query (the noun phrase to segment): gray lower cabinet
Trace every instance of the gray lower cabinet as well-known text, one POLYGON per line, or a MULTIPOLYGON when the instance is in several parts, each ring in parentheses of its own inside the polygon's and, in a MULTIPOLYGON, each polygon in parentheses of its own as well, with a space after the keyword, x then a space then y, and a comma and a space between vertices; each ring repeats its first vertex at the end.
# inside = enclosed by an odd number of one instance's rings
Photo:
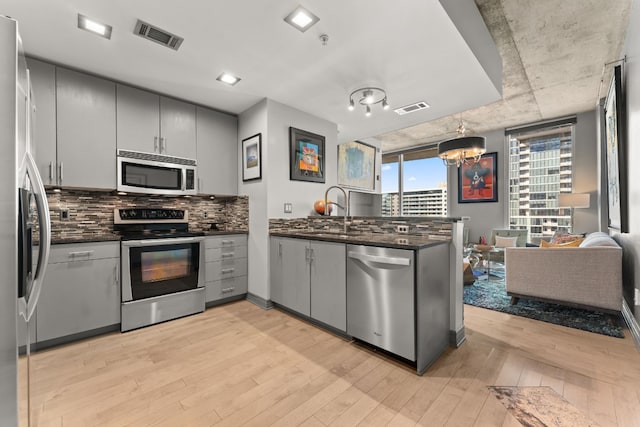
POLYGON ((276 303, 296 312, 310 317, 342 331, 346 331, 346 271, 345 244, 274 237, 270 239, 270 266, 271 300, 276 303))
POLYGON ((205 238, 205 303, 211 303, 231 297, 237 297, 246 294, 248 289, 247 272, 247 235, 223 235, 221 236, 209 236, 205 238))
POLYGON ((40 298, 36 310, 36 333, 38 343, 120 324, 120 285, 119 281, 120 249, 120 242, 100 242, 87 244, 68 244, 52 246, 50 258, 40 298))
POLYGON ((237 117, 221 113, 201 107, 196 107, 196 130, 198 174, 198 192, 204 194, 234 195, 238 194, 238 121, 237 117))

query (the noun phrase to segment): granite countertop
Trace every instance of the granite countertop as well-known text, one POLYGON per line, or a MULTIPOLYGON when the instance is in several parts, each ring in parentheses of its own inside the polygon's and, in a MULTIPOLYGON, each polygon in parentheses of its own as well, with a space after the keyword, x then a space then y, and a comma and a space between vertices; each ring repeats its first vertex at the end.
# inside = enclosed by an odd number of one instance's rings
POLYGON ((437 239, 426 236, 372 233, 366 233, 350 232, 346 234, 342 234, 334 232, 308 231, 272 231, 269 235, 279 237, 300 238, 300 239, 324 241, 339 243, 357 244, 361 245, 403 249, 417 250, 432 246, 450 243, 450 239, 437 239))
POLYGON ((108 241, 120 241, 122 237, 118 234, 114 233, 105 233, 103 234, 84 234, 70 235, 59 237, 52 237, 51 243, 55 245, 58 244, 85 243, 89 243, 108 241))
POLYGON ((233 234, 242 234, 247 235, 249 231, 236 231, 238 230, 233 231, 213 230, 206 230, 208 231, 204 231, 206 237, 207 236, 230 235, 233 234))
MULTIPOLYGON (((57 237, 52 236, 52 240, 51 243, 55 245, 60 244, 85 243, 89 243, 109 241, 121 241, 121 235, 116 233, 104 233, 102 234, 86 233, 84 234, 68 235, 57 237)), ((231 231, 209 230, 204 232, 205 236, 229 235, 232 234, 248 234, 248 231, 231 231)), ((37 241, 33 243, 37 245, 37 241)))

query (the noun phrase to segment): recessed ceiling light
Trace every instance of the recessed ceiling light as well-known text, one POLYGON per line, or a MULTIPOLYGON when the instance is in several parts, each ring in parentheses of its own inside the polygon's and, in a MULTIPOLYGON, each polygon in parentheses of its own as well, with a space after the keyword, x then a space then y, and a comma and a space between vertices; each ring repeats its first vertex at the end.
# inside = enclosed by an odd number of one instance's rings
POLYGON ((232 86, 239 82, 241 79, 229 73, 225 72, 221 73, 216 79, 217 80, 232 86))
POLYGON ((112 26, 100 23, 85 16, 78 13, 78 28, 88 31, 101 36, 109 40, 112 32, 112 26))
POLYGON ((319 21, 319 18, 309 11, 301 6, 299 6, 286 17, 283 19, 288 23, 296 28, 302 32, 304 32, 309 28, 319 21))

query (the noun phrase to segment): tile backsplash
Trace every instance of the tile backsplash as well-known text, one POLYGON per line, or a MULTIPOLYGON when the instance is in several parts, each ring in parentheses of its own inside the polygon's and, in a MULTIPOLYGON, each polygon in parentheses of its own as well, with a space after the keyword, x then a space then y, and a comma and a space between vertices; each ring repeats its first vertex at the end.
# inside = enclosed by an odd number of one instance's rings
POLYGON ((208 196, 172 197, 141 195, 119 195, 109 192, 64 189, 60 192, 47 191, 52 228, 52 238, 64 239, 93 234, 97 235, 113 233, 113 210, 117 208, 138 207, 180 209, 189 210, 189 231, 208 231, 214 223, 219 230, 244 232, 248 231, 248 200, 247 196, 213 198, 208 196), (61 210, 69 210, 69 220, 61 220, 61 210))

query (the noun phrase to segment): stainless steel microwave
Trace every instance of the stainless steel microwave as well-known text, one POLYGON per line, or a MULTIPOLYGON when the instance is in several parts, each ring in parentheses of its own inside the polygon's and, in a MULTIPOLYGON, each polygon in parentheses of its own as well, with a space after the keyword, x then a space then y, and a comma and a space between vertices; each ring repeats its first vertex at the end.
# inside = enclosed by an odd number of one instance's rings
POLYGON ((118 179, 117 190, 122 192, 170 195, 197 195, 197 164, 196 160, 125 150, 117 150, 117 175, 118 179))

